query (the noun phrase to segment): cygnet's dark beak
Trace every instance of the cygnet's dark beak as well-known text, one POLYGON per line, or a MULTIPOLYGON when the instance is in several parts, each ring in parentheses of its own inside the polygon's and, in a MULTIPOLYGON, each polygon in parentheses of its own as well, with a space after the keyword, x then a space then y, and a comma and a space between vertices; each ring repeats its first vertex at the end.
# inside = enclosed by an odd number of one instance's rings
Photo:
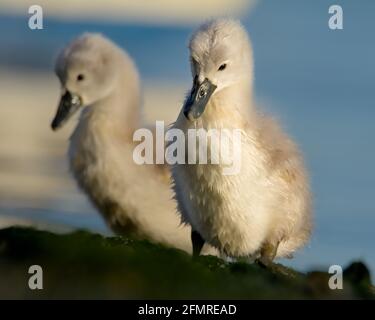
POLYGON ((51 124, 51 127, 54 131, 58 129, 64 125, 67 121, 82 105, 82 101, 80 97, 78 95, 70 93, 69 91, 66 91, 64 95, 61 97, 59 105, 55 116, 51 124))
POLYGON ((197 75, 194 80, 193 87, 190 94, 185 103, 183 110, 185 117, 191 121, 198 119, 202 115, 211 96, 217 87, 217 86, 211 83, 209 79, 206 78, 201 84, 199 84, 197 75))

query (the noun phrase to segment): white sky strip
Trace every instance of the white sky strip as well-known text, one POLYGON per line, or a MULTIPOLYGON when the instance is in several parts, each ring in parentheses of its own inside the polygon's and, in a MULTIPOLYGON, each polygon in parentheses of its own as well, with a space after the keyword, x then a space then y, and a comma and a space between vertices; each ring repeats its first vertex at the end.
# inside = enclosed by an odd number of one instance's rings
MULTIPOLYGON (((67 0, 61 1, 39 0, 37 4, 43 8, 45 16, 66 19, 78 19, 108 21, 128 21, 142 23, 177 24, 187 25, 199 22, 208 18, 226 15, 240 16, 250 10, 258 0, 191 0, 187 1, 183 0, 109 0, 105 1, 93 0, 67 0)), ((22 15, 27 14, 29 6, 36 4, 30 0, 0 0, 0 11, 4 14, 13 14, 22 15)))

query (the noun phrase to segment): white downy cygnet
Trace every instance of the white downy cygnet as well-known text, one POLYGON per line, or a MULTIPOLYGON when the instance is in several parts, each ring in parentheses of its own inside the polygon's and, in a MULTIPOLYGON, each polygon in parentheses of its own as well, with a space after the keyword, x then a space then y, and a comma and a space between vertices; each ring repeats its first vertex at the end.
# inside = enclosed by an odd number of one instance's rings
MULTIPOLYGON (((302 246, 308 241, 311 231, 311 216, 309 184, 301 157, 296 146, 279 127, 273 119, 259 113, 256 109, 253 98, 253 61, 251 45, 246 32, 239 22, 226 19, 218 19, 202 25, 193 35, 189 44, 192 74, 194 80, 193 89, 187 98, 179 116, 173 127, 184 131, 186 138, 188 129, 239 129, 241 133, 240 150, 241 167, 237 174, 223 175, 224 164, 210 164, 210 148, 220 140, 208 140, 208 164, 177 164, 173 166, 172 171, 176 196, 183 221, 192 226, 192 238, 194 254, 198 255, 203 244, 207 242, 219 249, 223 255, 235 258, 240 257, 258 259, 262 262, 269 263, 276 257, 290 257, 294 251, 302 246)), ((196 154, 200 144, 196 143, 196 154)), ((189 143, 185 141, 185 149, 189 143)))
POLYGON ((57 60, 55 70, 63 88, 63 94, 55 117, 52 123, 53 131, 62 126, 75 111, 82 110, 78 124, 70 140, 69 154, 70 166, 79 186, 83 189, 100 212, 111 229, 117 234, 124 235, 131 233, 143 238, 191 252, 190 228, 181 225, 172 191, 170 187, 170 174, 159 165, 137 165, 133 159, 133 150, 136 145, 133 141, 133 132, 142 126, 140 106, 141 102, 140 83, 138 73, 134 64, 126 53, 109 40, 98 34, 84 34, 75 40, 62 51, 57 60))

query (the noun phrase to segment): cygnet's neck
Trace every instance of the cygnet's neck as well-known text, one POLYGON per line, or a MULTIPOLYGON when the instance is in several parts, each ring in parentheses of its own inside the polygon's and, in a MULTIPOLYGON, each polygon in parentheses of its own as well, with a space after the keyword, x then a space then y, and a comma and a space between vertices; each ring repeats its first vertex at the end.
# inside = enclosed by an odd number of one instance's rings
POLYGON ((104 125, 111 126, 112 132, 116 132, 127 138, 132 139, 133 133, 139 126, 141 119, 140 104, 141 104, 139 79, 135 70, 133 74, 129 74, 129 68, 121 74, 116 82, 114 89, 105 97, 94 103, 90 106, 86 108, 83 118, 87 118, 87 121, 97 122, 98 121, 104 125))
POLYGON ((230 122, 230 121, 235 122, 236 118, 243 119, 251 119, 256 116, 256 112, 255 107, 253 102, 253 98, 252 81, 249 79, 245 79, 223 89, 215 94, 212 98, 206 111, 211 110, 208 114, 209 118, 214 117, 210 120, 220 120, 220 118, 225 119, 230 122))

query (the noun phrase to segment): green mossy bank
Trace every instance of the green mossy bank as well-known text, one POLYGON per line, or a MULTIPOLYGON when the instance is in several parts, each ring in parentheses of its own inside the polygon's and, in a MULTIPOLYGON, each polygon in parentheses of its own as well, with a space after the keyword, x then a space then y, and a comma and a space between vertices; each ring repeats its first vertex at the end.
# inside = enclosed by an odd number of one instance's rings
POLYGON ((129 238, 114 237, 109 238, 83 231, 62 235, 16 227, 0 230, 0 299, 22 298, 35 299, 83 298, 126 299, 130 298, 179 299, 189 298, 194 299, 208 298, 235 299, 270 298, 274 299, 315 298, 349 298, 370 299, 375 297, 373 288, 370 284, 370 276, 366 267, 360 262, 353 263, 344 271, 344 290, 329 290, 328 285, 328 274, 321 272, 300 273, 279 265, 274 265, 272 270, 262 268, 256 264, 250 265, 243 263, 226 263, 214 257, 200 257, 194 260, 184 252, 129 238), (29 275, 28 268, 32 265, 40 265, 43 269, 43 290, 30 290, 28 286, 29 275))

